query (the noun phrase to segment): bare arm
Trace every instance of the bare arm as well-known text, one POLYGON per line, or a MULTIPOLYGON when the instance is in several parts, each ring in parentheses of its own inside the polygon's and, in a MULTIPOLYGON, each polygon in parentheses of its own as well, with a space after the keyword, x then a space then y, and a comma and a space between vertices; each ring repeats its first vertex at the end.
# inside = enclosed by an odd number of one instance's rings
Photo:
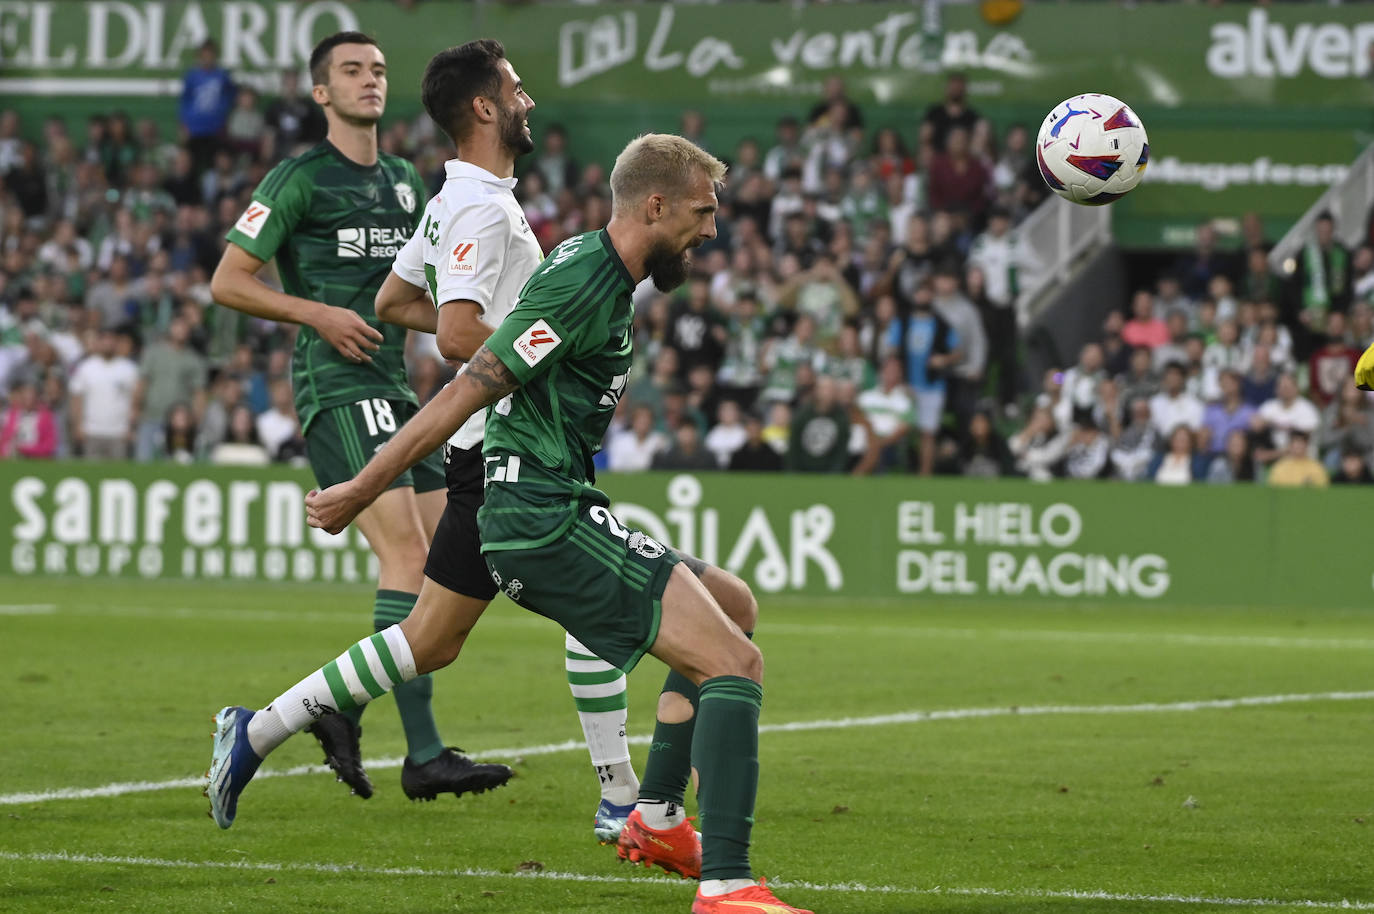
POLYGON ((211 293, 217 303, 256 317, 310 326, 347 358, 361 362, 371 362, 369 352, 378 349, 383 336, 353 311, 277 292, 255 277, 264 262, 235 244, 229 242, 211 280, 211 293))
POLYGON ((354 479, 308 495, 306 499, 308 524, 335 533, 341 531, 401 474, 440 446, 473 414, 517 389, 520 384, 502 362, 483 345, 475 354, 465 370, 443 389, 384 446, 375 455, 354 479))
POLYGON ((406 281, 394 272, 389 272, 374 300, 375 311, 379 319, 411 329, 434 334, 437 328, 437 313, 424 288, 406 281))
POLYGON ((482 320, 483 310, 477 303, 470 300, 461 299, 446 302, 438 311, 437 344, 441 354, 447 359, 459 361, 471 360, 496 328, 482 320))

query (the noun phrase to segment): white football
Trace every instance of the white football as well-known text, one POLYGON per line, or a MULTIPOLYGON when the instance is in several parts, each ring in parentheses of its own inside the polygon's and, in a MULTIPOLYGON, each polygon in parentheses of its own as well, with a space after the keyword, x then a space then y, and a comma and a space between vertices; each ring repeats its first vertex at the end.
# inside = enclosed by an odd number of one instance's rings
POLYGON ((1087 93, 1070 98, 1055 107, 1044 120, 1038 135, 1036 153, 1039 170, 1046 183, 1055 193, 1075 203, 1087 205, 1104 205, 1121 198, 1141 182, 1149 157, 1148 137, 1139 117, 1123 102, 1105 94, 1087 93))

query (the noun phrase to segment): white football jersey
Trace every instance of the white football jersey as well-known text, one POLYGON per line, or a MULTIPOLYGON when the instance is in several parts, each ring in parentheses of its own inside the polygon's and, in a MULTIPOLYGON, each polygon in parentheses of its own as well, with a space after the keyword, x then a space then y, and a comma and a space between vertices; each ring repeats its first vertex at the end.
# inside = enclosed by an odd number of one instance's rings
MULTIPOLYGON (((455 159, 445 162, 446 180, 439 193, 428 202, 419 228, 399 252, 391 269, 404 281, 427 288, 437 308, 456 300, 471 300, 483 309, 483 319, 493 327, 499 325, 515 306, 521 290, 544 256, 513 194, 516 178, 500 178, 477 166, 455 159)), ((468 449, 483 440, 485 413, 475 413, 449 440, 451 445, 468 449)))

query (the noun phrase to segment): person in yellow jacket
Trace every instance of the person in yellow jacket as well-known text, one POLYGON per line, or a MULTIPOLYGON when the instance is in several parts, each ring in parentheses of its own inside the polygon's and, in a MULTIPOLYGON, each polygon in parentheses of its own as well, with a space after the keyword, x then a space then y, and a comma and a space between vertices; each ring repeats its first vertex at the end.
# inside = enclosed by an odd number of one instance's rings
POLYGON ((1277 460, 1269 471, 1267 480, 1269 485, 1284 487, 1327 487, 1330 483, 1329 475, 1324 465, 1310 455, 1310 441, 1307 433, 1296 429, 1290 431, 1287 451, 1284 456, 1277 460))

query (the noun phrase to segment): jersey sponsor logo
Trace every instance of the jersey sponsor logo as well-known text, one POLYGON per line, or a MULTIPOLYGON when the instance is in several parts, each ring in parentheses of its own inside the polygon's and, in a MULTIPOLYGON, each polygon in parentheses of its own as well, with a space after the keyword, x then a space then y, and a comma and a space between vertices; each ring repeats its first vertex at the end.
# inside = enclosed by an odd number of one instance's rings
POLYGON ((394 258, 409 238, 408 230, 398 228, 378 227, 354 227, 337 229, 336 234, 338 245, 336 253, 339 258, 394 258))
POLYGON ((367 250, 365 239, 365 230, 361 228, 343 228, 337 230, 337 239, 338 243, 337 256, 341 258, 361 258, 366 256, 367 250))
POLYGON ((543 319, 539 319, 514 341, 512 349, 530 366, 534 366, 561 343, 561 339, 543 319))
POLYGON ((417 202, 417 198, 414 189, 407 183, 401 182, 394 185, 393 189, 402 208, 408 213, 414 212, 417 202))
POLYGON ((253 201, 235 223, 235 229, 250 238, 256 239, 270 215, 271 208, 260 203, 253 201))
POLYGON ((447 270, 450 275, 470 275, 475 274, 477 266, 479 250, 479 240, 474 238, 466 238, 458 241, 450 253, 447 270))

